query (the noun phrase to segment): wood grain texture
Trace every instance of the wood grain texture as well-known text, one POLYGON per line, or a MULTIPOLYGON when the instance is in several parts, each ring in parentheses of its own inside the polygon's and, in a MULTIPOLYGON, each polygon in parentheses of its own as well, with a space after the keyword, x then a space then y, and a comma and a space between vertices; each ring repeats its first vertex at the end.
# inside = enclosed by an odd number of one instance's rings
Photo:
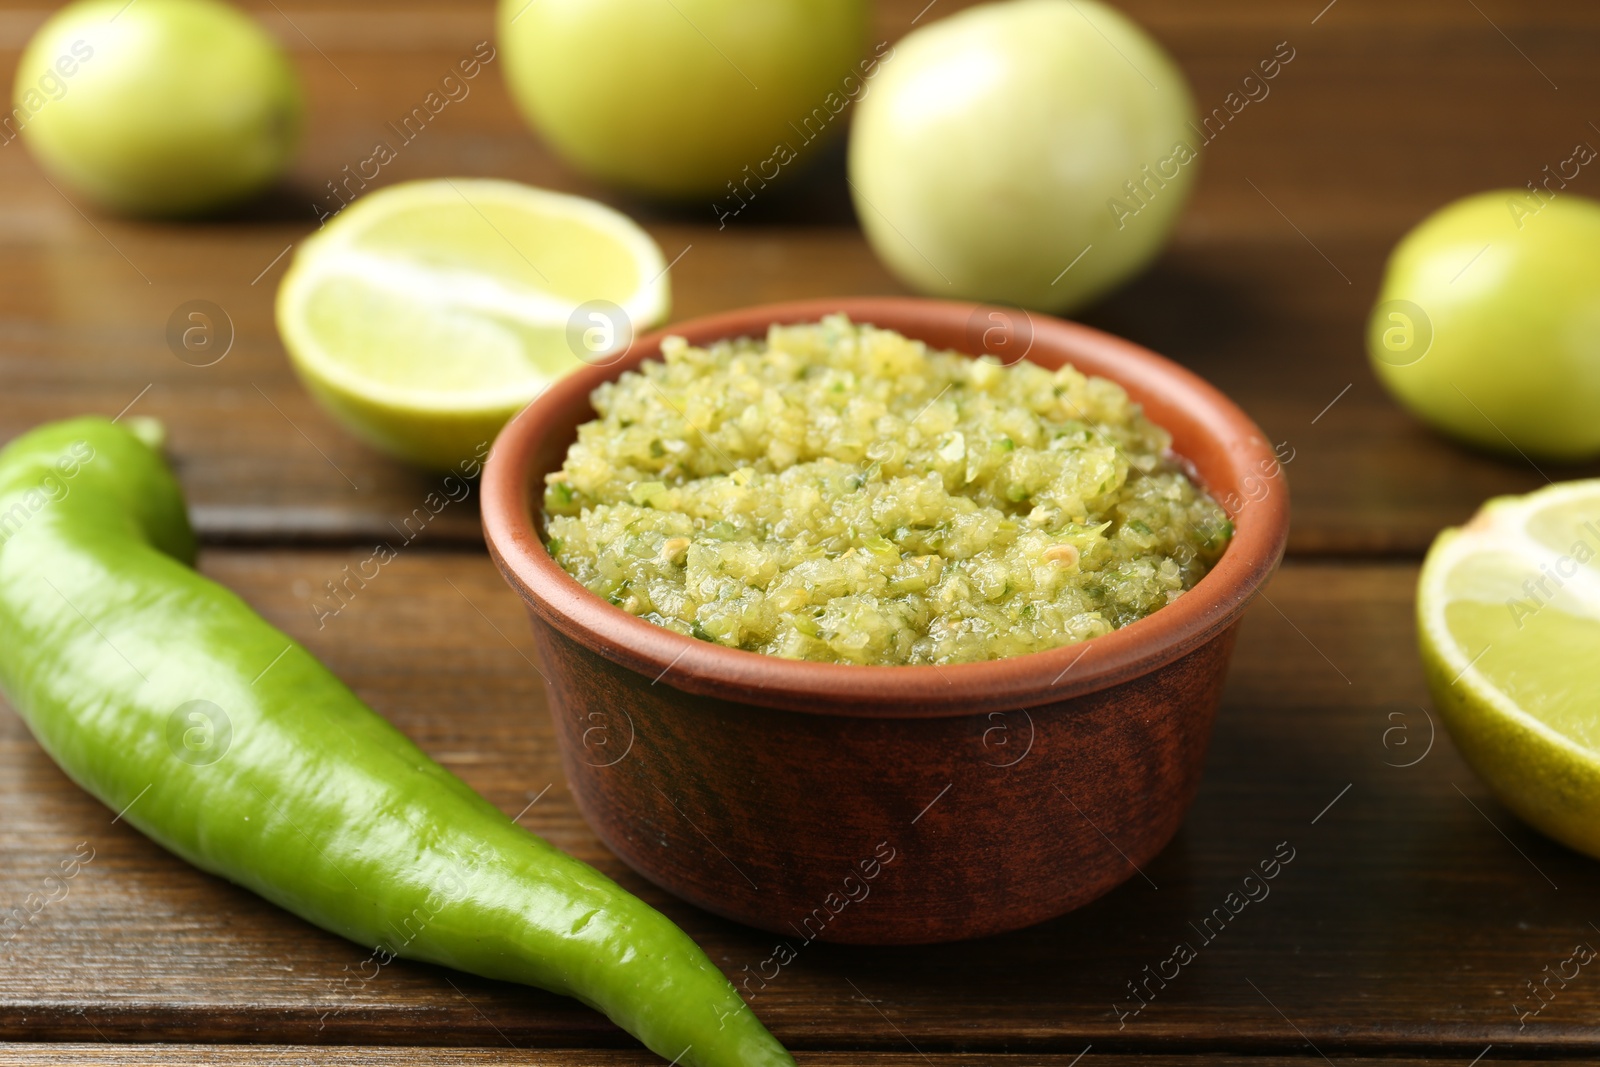
MULTIPOLYGON (((560 770, 521 605, 479 554, 405 552, 320 630, 304 602, 305 589, 344 564, 344 553, 212 550, 203 565, 300 640, 422 746, 526 826, 609 873, 678 920, 748 992, 779 1038, 800 1049, 950 1052, 1230 1052, 1305 1055, 1308 1039, 1329 1055, 1397 1051, 1471 1057, 1493 1042, 1497 1054, 1600 1054, 1600 983, 1577 979, 1521 1028, 1514 1004, 1531 1007, 1525 984, 1600 935, 1590 925, 1600 869, 1528 831, 1488 798, 1432 723, 1411 643, 1412 565, 1289 564, 1245 618, 1199 797, 1177 839, 1138 875, 1090 907, 1018 934, 940 947, 893 950, 796 943, 797 959, 762 983, 775 938, 710 916, 651 887, 604 850, 578 816, 560 770), (1197 954, 1136 1016, 1126 982, 1140 982, 1186 941, 1197 954), (1261 863, 1292 850, 1263 899, 1204 925, 1261 863)), ((625 1036, 582 1007, 547 994, 399 961, 374 974, 364 949, 331 937, 162 853, 66 780, 8 710, 0 717, 0 906, 19 907, 84 842, 95 857, 2 951, 0 1037, 13 1040, 194 1041, 629 1047, 625 1036)), ((950 795, 941 804, 982 803, 982 797, 950 795)))
MULTIPOLYGON (((646 1053, 581 1049, 539 1050, 440 1047, 412 1049, 372 1046, 342 1048, 278 1046, 55 1044, 16 1044, 0 1047, 0 1067, 34 1067, 46 1063, 74 1067, 184 1067, 194 1064, 212 1067, 333 1067, 425 1063, 441 1067, 639 1067, 661 1063, 646 1053)), ((1090 1052, 1080 1057, 1066 1054, 1020 1055, 869 1052, 830 1053, 802 1052, 796 1058, 801 1067, 1105 1067, 1126 1062, 1126 1058, 1090 1052)), ((1176 1056, 1145 1056, 1138 1060, 1147 1067, 1186 1067, 1199 1063, 1209 1067, 1311 1067, 1327 1063, 1319 1057, 1263 1057, 1215 1056, 1201 1060, 1176 1056)), ((1343 1059, 1348 1067, 1459 1067, 1460 1060, 1436 1058, 1374 1059, 1343 1059)), ((1494 1060, 1496 1067, 1528 1067, 1549 1061, 1501 1059, 1494 1060)))
MULTIPOLYGON (((1522 186, 1584 139, 1600 141, 1585 108, 1600 87, 1600 69, 1589 61, 1600 38, 1600 14, 1582 2, 1460 4, 1441 0, 1277 4, 1240 0, 1200 7, 1177 0, 1142 0, 1124 5, 1179 57, 1206 112, 1282 40, 1296 51, 1266 98, 1244 109, 1203 152, 1199 187, 1168 252, 1148 274, 1083 317, 1192 366, 1228 391, 1275 437, 1295 448, 1296 525, 1290 552, 1418 554, 1441 525, 1461 521, 1483 497, 1542 485, 1544 477, 1525 462, 1471 454, 1436 438, 1385 398, 1364 363, 1362 329, 1389 246, 1428 211, 1454 197, 1491 186, 1522 186)), ((489 3, 421 3, 399 8, 375 0, 328 9, 253 5, 292 48, 314 99, 308 141, 288 180, 270 195, 227 218, 173 227, 86 215, 46 181, 17 142, 0 149, 0 438, 53 416, 132 409, 167 420, 202 531, 211 541, 370 543, 418 506, 435 482, 352 441, 313 404, 290 374, 271 321, 272 295, 290 249, 311 230, 328 186, 493 28, 489 3), (177 360, 163 341, 168 315, 193 298, 225 308, 237 338, 222 363, 200 369, 177 360)), ((875 260, 853 222, 839 145, 787 188, 777 188, 720 231, 710 204, 661 207, 603 190, 557 161, 520 123, 494 63, 383 171, 376 184, 437 175, 496 175, 596 196, 638 216, 673 258, 676 318, 777 299, 902 291, 875 260)), ((475 543, 480 538, 469 507, 442 514, 426 535, 437 543, 475 543)), ((18 7, 0 13, 0 40, 10 62, 43 11, 18 7)), ((881 3, 876 33, 896 40, 925 7, 917 0, 881 3)), ((923 22, 967 6, 959 0, 936 0, 923 22)), ((1600 192, 1586 169, 1571 190, 1600 192)))
MULTIPOLYGON (((1435 724, 1412 646, 1413 562, 1441 526, 1463 520, 1483 498, 1599 470, 1544 467, 1465 451, 1434 437, 1386 398, 1365 365, 1362 332, 1389 247, 1435 206, 1482 188, 1524 185, 1583 141, 1598 145, 1600 6, 1576 0, 1213 0, 1128 0, 1120 4, 1174 52, 1207 112, 1282 41, 1297 57, 1204 151, 1197 191, 1166 253, 1147 274, 1082 317, 1191 366, 1237 399, 1293 456, 1291 562, 1246 616, 1199 797, 1177 839, 1118 890, 1083 910, 1015 935, 934 948, 885 950, 809 944, 772 976, 773 937, 712 917, 654 888, 605 851, 579 816, 563 778, 522 609, 482 553, 475 497, 419 517, 439 478, 408 469, 351 440, 311 402, 289 371, 271 319, 274 288, 328 187, 493 28, 488 0, 341 0, 335 5, 244 2, 290 48, 314 101, 305 150, 280 188, 224 218, 165 226, 100 217, 48 184, 20 144, 0 145, 0 440, 51 417, 127 411, 163 417, 208 551, 204 566, 298 638, 426 749, 529 828, 606 871, 684 924, 806 1064, 1101 1066, 1136 1056, 1154 1065, 1359 1063, 1457 1064, 1600 1056, 1600 981, 1588 973, 1557 988, 1537 1016, 1529 987, 1599 933, 1597 866, 1533 834, 1487 797, 1435 724), (235 334, 228 357, 208 368, 180 362, 163 337, 174 308, 197 298, 222 306, 235 334), (383 539, 401 556, 344 603, 326 592, 383 539), (1227 909, 1284 842, 1292 852, 1262 900, 1227 909), (1172 978, 1152 977, 1183 941, 1196 953, 1172 978)), ((374 971, 366 950, 320 932, 164 854, 71 784, 0 704, 0 914, 58 895, 0 944, 0 1064, 561 1063, 594 1067, 655 1062, 605 1020, 562 998, 401 961, 374 971), (94 856, 65 884, 48 879, 83 848, 94 856)), ((672 258, 676 319, 782 298, 900 293, 855 228, 839 146, 719 230, 710 204, 657 206, 600 188, 555 159, 520 122, 493 63, 373 184, 444 175, 502 176, 597 197, 639 218, 672 258)), ((874 33, 889 42, 971 0, 879 0, 874 33)), ((0 64, 8 69, 51 5, 0 2, 0 64)), ((1600 195, 1589 167, 1569 191, 1600 195)))

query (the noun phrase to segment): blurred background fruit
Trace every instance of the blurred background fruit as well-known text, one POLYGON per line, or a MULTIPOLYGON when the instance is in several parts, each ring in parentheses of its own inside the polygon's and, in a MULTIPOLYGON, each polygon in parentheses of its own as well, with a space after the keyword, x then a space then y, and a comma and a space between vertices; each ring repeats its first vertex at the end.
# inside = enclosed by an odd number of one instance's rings
POLYGON ((1198 138, 1188 125, 1194 116, 1193 100, 1181 70, 1158 44, 1124 14, 1094 0, 1011 0, 977 6, 918 29, 896 44, 858 108, 851 134, 849 168, 858 215, 876 252, 905 284, 930 295, 973 298, 1056 312, 1079 307, 1134 275, 1159 253, 1194 181, 1198 138), (1119 213, 1109 206, 1115 197, 1137 210, 1119 213), (1130 199, 1125 182, 1144 189, 1141 199, 1130 199))
POLYGON ((372 445, 424 467, 443 470, 482 455, 506 421, 559 375, 586 362, 604 362, 625 352, 635 333, 664 321, 670 305, 666 263, 652 238, 625 216, 597 202, 505 181, 458 178, 400 183, 362 197, 301 245, 279 288, 276 312, 280 336, 305 387, 346 428, 372 445))
POLYGON ((1575 461, 1600 455, 1600 203, 1572 193, 1505 189, 1475 195, 1450 204, 1424 220, 1394 248, 1368 328, 1367 347, 1376 376, 1405 407, 1439 430, 1466 443, 1513 455, 1575 461))
POLYGON ((499 39, 510 89, 528 121, 568 162, 600 179, 647 194, 674 198, 728 196, 729 188, 753 176, 764 183, 784 174, 804 152, 842 125, 829 95, 843 101, 859 83, 869 8, 867 0, 502 0, 499 9, 499 39))
POLYGON ((13 113, 31 150, 51 176, 105 209, 135 215, 169 216, 202 213, 239 201, 271 184, 289 164, 301 131, 305 101, 294 69, 280 45, 247 15, 216 0, 82 0, 59 9, 35 35, 18 65, 13 113))

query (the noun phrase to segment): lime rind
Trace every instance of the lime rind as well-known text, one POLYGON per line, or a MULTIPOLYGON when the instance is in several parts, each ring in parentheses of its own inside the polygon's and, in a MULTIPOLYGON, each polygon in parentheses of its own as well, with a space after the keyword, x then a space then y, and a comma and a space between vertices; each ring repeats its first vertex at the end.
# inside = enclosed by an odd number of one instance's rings
POLYGON ((373 229, 407 208, 464 203, 470 207, 505 206, 577 220, 626 244, 636 244, 659 259, 660 251, 631 218, 596 201, 574 195, 545 190, 508 180, 475 178, 471 179, 429 179, 398 183, 355 201, 336 216, 335 225, 327 225, 306 243, 323 247, 356 244, 373 229))
POLYGON ((1600 670, 1585 653, 1600 622, 1600 572, 1583 564, 1600 558, 1600 479, 1554 486, 1522 497, 1501 497, 1487 503, 1465 527, 1442 531, 1427 555, 1418 583, 1417 619, 1423 664, 1433 699, 1464 758, 1508 808, 1546 834, 1589 855, 1600 857, 1600 713, 1589 708, 1600 670))

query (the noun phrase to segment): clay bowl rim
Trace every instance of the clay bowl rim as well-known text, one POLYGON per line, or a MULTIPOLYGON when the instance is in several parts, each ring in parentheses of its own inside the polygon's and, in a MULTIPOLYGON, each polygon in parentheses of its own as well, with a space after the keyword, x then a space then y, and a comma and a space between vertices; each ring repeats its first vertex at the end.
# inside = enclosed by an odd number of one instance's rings
POLYGON ((919 330, 963 333, 980 311, 1026 315, 1033 329, 1032 352, 1049 348, 1083 370, 1115 380, 1146 406, 1181 411, 1213 445, 1236 486, 1276 469, 1277 456, 1254 422, 1219 390, 1188 370, 1126 339, 1053 317, 971 303, 913 298, 857 297, 758 305, 677 323, 637 339, 621 359, 576 370, 551 385, 503 429, 485 464, 480 497, 486 543, 497 567, 533 612, 565 636, 622 667, 681 691, 734 702, 812 714, 880 718, 933 718, 1033 707, 1100 690, 1145 675, 1195 650, 1233 624, 1281 560, 1287 536, 1288 498, 1281 471, 1265 496, 1239 507, 1232 541, 1215 567, 1184 596, 1135 623, 1089 641, 997 660, 951 665, 867 666, 792 660, 718 645, 678 634, 631 615, 589 591, 564 571, 545 550, 534 516, 538 507, 531 464, 553 427, 574 426, 592 416, 591 390, 658 354, 662 339, 676 334, 696 344, 740 336, 763 336, 770 324, 815 321, 836 311, 917 338, 919 330))

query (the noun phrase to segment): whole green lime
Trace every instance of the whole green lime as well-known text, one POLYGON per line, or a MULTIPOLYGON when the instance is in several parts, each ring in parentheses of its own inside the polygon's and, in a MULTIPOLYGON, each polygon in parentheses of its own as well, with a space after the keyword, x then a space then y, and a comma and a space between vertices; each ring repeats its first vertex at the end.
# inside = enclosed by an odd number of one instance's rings
POLYGON ((256 22, 234 8, 212 0, 81 0, 59 9, 36 33, 19 63, 15 81, 13 121, 43 167, 60 182, 106 209, 134 215, 171 216, 201 213, 239 200, 268 186, 287 166, 301 132, 304 104, 296 73, 284 51, 256 22))
POLYGON ((974 7, 921 27, 897 43, 861 104, 851 134, 849 168, 858 215, 876 253, 905 284, 930 295, 973 298, 1061 312, 1089 302, 1143 268, 1161 250, 1193 184, 1202 139, 1190 125, 1195 109, 1183 74, 1161 47, 1127 16, 1095 0, 1008 0, 974 7))
POLYGON ((788 171, 812 146, 844 126, 844 111, 862 92, 875 60, 862 58, 868 14, 867 0, 500 0, 499 39, 511 92, 528 121, 571 164, 601 179, 649 194, 675 198, 716 197, 719 217, 735 213, 788 171))
POLYGON ((1420 223, 1393 251, 1367 331, 1368 349, 1376 375, 1403 405, 1443 433, 1468 443, 1513 455, 1574 461, 1600 454, 1600 203, 1568 192, 1512 190, 1486 192, 1452 203, 1420 223))

